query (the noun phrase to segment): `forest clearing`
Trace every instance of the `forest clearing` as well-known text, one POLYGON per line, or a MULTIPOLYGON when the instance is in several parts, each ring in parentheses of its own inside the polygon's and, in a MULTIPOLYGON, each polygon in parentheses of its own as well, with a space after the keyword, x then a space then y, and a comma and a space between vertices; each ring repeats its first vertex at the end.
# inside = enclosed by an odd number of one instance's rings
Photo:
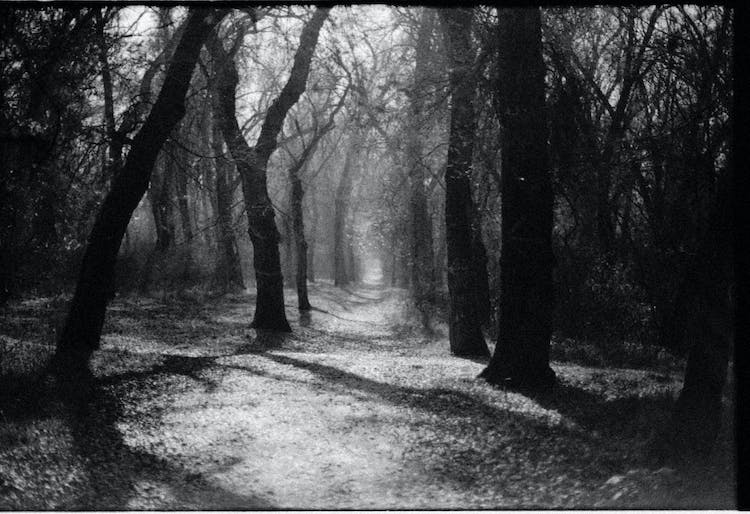
POLYGON ((748 281, 737 216, 745 208, 735 112, 746 112, 747 89, 735 86, 750 57, 735 41, 749 34, 747 8, 720 5, 462 6, 200 3, 19 3, 0 4, 0 434, 0 509, 70 510, 652 508, 730 508, 750 505, 749 488, 737 487, 745 426, 735 406, 735 372, 750 369, 735 348, 735 322, 750 310, 737 286, 748 281))
MULTIPOLYGON (((426 338, 405 307, 404 291, 371 284, 344 291, 320 281, 311 288, 311 302, 318 307, 307 318, 290 317, 294 333, 264 338, 245 326, 252 296, 239 294, 212 300, 187 297, 177 301, 124 297, 113 302, 101 349, 92 362, 96 392, 78 413, 62 402, 49 384, 24 401, 25 417, 0 419, 0 509, 108 510, 391 509, 599 508, 733 508, 734 500, 732 421, 729 414, 716 449, 707 462, 680 470, 643 459, 644 449, 657 428, 666 423, 682 381, 679 369, 610 368, 571 362, 552 362, 560 383, 553 392, 539 397, 497 389, 476 378, 485 363, 449 356, 444 326, 426 338)), ((47 315, 41 303, 28 302, 11 309, 1 323, 16 330, 38 330, 47 315)))

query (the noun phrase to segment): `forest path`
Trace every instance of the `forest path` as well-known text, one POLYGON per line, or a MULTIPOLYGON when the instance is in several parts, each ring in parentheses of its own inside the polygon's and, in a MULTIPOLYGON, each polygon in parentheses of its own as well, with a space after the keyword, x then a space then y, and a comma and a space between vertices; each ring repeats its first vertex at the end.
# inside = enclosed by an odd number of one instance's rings
POLYGON ((0 456, 0 507, 15 509, 365 509, 577 507, 731 506, 732 479, 722 475, 711 481, 680 476, 673 469, 649 469, 640 459, 645 442, 668 414, 672 395, 680 388, 679 377, 644 370, 592 368, 554 363, 561 385, 551 394, 536 398, 496 389, 475 378, 484 364, 450 356, 445 335, 424 336, 402 290, 386 288, 373 280, 346 291, 320 281, 311 287, 312 314, 300 317, 287 290, 288 312, 294 333, 287 335, 259 334, 247 327, 253 308, 251 295, 164 301, 134 297, 116 299, 109 311, 102 348, 91 363, 97 379, 93 398, 84 409, 72 409, 52 400, 29 417, 6 423, 0 435, 10 443, 0 456))

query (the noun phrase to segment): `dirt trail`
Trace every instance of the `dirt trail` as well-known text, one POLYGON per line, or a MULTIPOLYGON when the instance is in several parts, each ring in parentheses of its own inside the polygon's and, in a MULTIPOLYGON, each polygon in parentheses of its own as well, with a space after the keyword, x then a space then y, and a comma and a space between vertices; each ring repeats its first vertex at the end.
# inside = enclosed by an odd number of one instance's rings
MULTIPOLYGON (((179 390, 163 386, 137 392, 128 405, 139 405, 132 422, 124 421, 119 428, 127 445, 198 472, 215 486, 243 497, 258 497, 276 508, 393 508, 430 504, 434 498, 426 496, 404 456, 409 450, 407 433, 413 412, 398 403, 399 388, 377 380, 392 373, 395 359, 404 359, 403 352, 414 349, 413 341, 399 348, 394 320, 403 319, 403 303, 393 291, 369 286, 344 295, 331 288, 318 289, 313 299, 318 310, 311 313, 315 321, 292 319, 296 336, 271 342, 269 348, 257 339, 239 346, 237 354, 217 357, 201 369, 192 371, 192 383, 179 390), (143 414, 160 413, 147 430, 143 430, 143 414)), ((222 322, 247 322, 245 308, 222 314, 222 322)), ((476 374, 481 365, 461 361, 468 378, 476 374)), ((432 348, 428 345, 410 357, 425 365, 425 355, 432 348)), ((166 502, 157 508, 168 508, 171 502, 165 493, 166 502)), ((195 358, 196 346, 187 352, 195 358)), ((450 486, 441 493, 450 496, 450 486)), ((143 500, 132 499, 134 506, 143 500)))
POLYGON ((445 336, 424 337, 402 291, 380 287, 372 276, 370 282, 346 292, 321 281, 311 287, 311 301, 317 310, 300 318, 287 291, 293 334, 282 336, 259 334, 247 328, 253 299, 245 294, 212 300, 163 302, 139 298, 118 299, 111 307, 101 349, 91 363, 99 382, 86 409, 72 409, 51 400, 34 414, 2 425, 10 443, 0 456, 0 508, 21 509, 413 509, 720 506, 731 507, 732 476, 700 487, 669 469, 647 469, 639 460, 646 439, 663 419, 680 384, 678 377, 641 370, 607 370, 555 363, 561 384, 551 396, 535 398, 495 389, 475 379, 484 363, 449 356, 445 336))

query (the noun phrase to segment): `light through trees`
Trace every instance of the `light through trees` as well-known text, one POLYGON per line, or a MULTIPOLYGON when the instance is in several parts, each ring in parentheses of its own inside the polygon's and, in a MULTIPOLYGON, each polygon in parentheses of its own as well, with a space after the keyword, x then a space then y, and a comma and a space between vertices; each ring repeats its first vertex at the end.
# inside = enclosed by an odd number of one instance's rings
MULTIPOLYGON (((72 293, 65 322, 58 329, 54 369, 60 378, 86 375, 89 358, 98 347, 108 303, 122 294, 169 299, 230 294, 248 307, 247 328, 253 335, 291 331, 299 312, 326 311, 309 299, 314 284, 351 292, 364 285, 404 294, 405 310, 418 319, 417 337, 440 340, 445 353, 487 363, 481 376, 491 384, 536 392, 552 388, 561 340, 594 343, 604 356, 625 345, 688 360, 688 379, 675 416, 680 426, 693 427, 718 412, 731 345, 734 269, 728 258, 732 234, 726 187, 733 166, 732 11, 720 6, 649 6, 500 9, 483 5, 457 8, 281 5, 202 9, 179 6, 54 6, 25 9, 3 6, 0 13, 0 86, 5 106, 0 116, 0 303, 31 292, 72 293), (701 325, 694 313, 709 312, 701 325)), ((701 430, 677 431, 685 448, 714 439, 718 427, 706 423, 701 430)))

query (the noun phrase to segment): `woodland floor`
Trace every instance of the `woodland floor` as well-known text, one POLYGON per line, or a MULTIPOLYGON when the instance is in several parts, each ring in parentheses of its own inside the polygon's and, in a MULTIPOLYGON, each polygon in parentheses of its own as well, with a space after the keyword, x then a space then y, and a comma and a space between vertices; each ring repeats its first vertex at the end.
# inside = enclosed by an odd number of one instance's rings
MULTIPOLYGON (((0 509, 161 509, 301 509, 656 508, 733 508, 735 484, 731 427, 725 428, 720 445, 707 462, 682 470, 650 465, 642 458, 648 441, 667 418, 681 382, 679 370, 603 368, 554 361, 560 384, 553 392, 537 398, 497 389, 476 378, 484 363, 452 357, 440 326, 430 338, 423 335, 401 291, 370 284, 344 291, 322 281, 312 285, 311 303, 319 309, 300 319, 287 290, 288 313, 294 332, 287 336, 260 335, 248 327, 255 298, 246 294, 211 299, 122 297, 115 300, 108 311, 102 346, 92 361, 97 384, 87 409, 71 409, 57 399, 51 379, 42 379, 24 403, 0 412, 0 509)), ((42 331, 50 302, 41 299, 18 302, 0 312, 0 332, 7 348, 42 331)))

